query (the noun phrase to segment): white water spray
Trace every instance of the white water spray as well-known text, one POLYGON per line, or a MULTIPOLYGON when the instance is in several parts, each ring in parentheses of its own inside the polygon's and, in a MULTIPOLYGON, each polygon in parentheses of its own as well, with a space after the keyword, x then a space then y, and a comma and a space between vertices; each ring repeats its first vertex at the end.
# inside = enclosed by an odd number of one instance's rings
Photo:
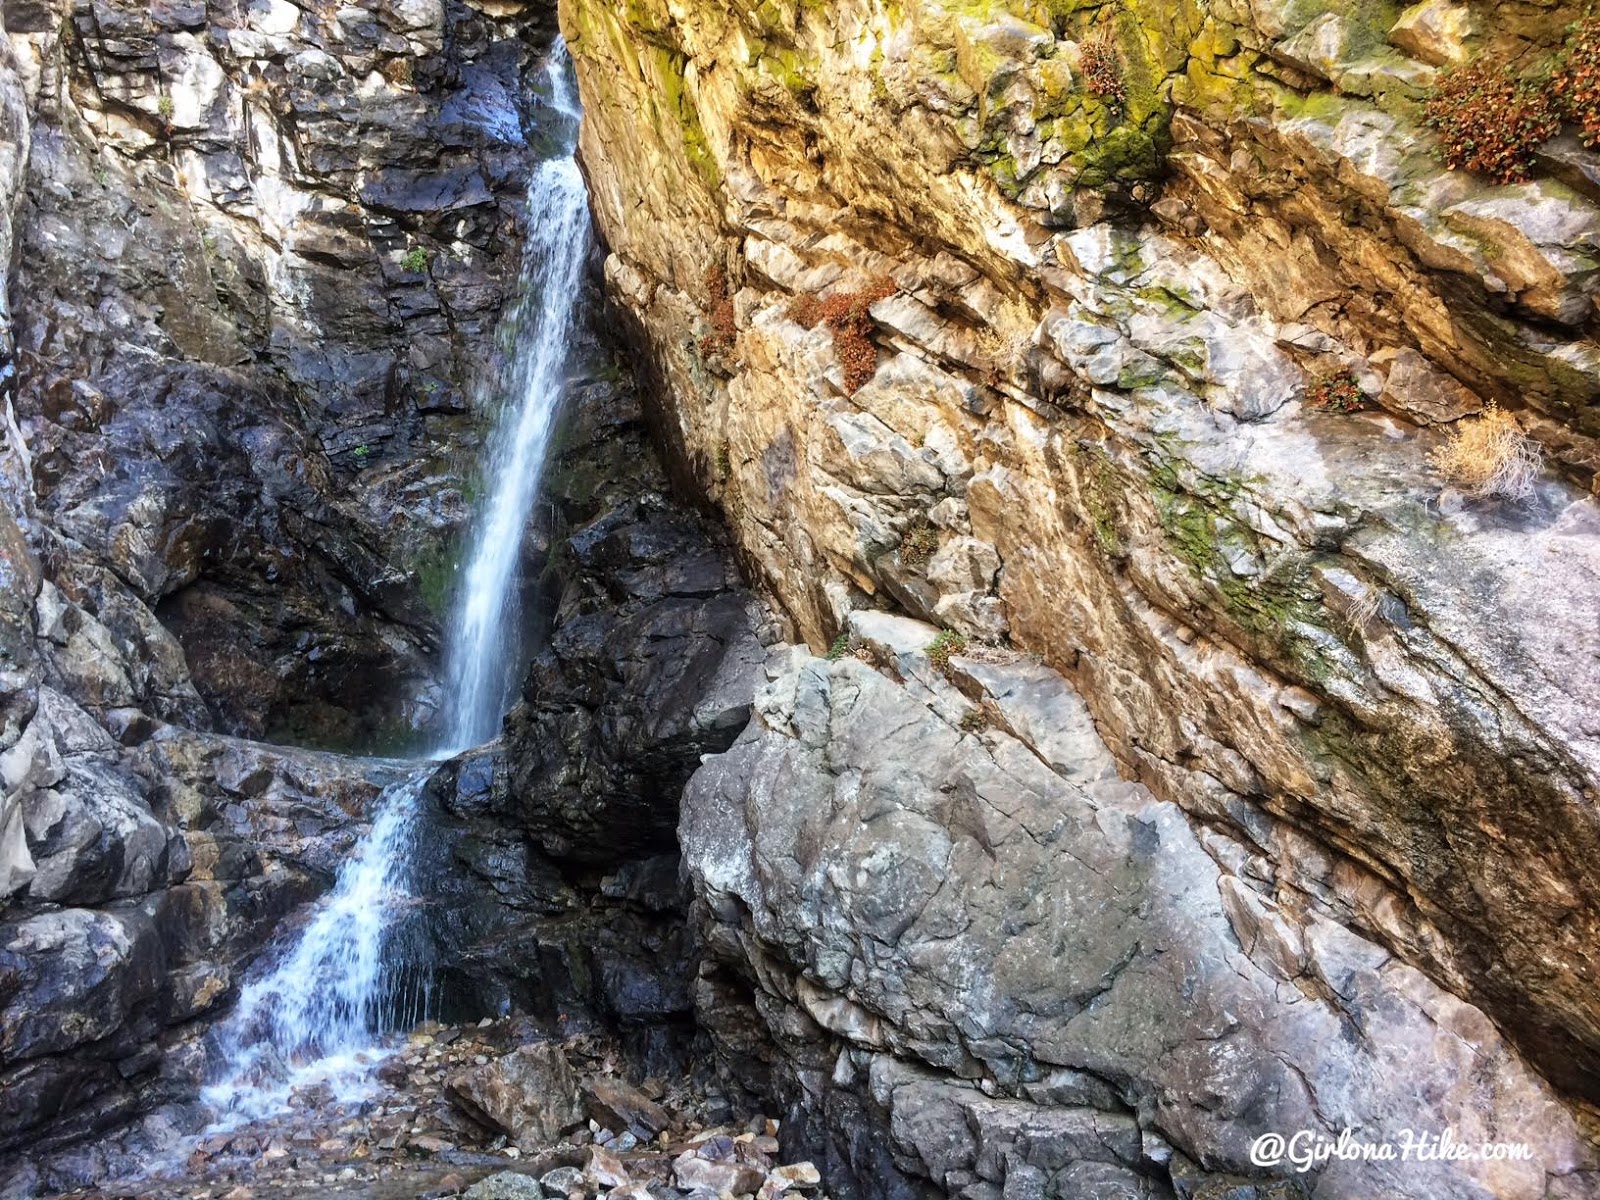
POLYGON ((436 761, 489 739, 497 733, 522 662, 517 594, 523 535, 558 414, 588 240, 587 196, 573 154, 579 108, 568 78, 569 60, 559 40, 546 66, 552 120, 566 152, 536 167, 529 184, 528 226, 519 297, 507 326, 513 334, 509 379, 483 471, 491 491, 475 522, 470 553, 457 592, 446 644, 445 712, 436 753, 410 777, 385 789, 375 806, 373 824, 302 931, 262 958, 267 968, 244 986, 237 1008, 216 1035, 225 1071, 203 1093, 224 1128, 284 1111, 294 1090, 326 1085, 337 1101, 353 1101, 369 1091, 383 1033, 415 1024, 431 1014, 430 972, 408 934, 408 919, 419 911, 411 868, 422 794, 436 761))
POLYGON ((224 1124, 266 1117, 286 1109, 291 1092, 319 1084, 327 1086, 339 1101, 357 1100, 369 1085, 376 1031, 406 1027, 423 1018, 430 1008, 429 975, 388 955, 396 928, 416 906, 409 852, 420 807, 419 796, 432 771, 427 769, 386 788, 376 804, 372 826, 341 869, 334 889, 319 903, 307 925, 283 949, 270 971, 245 984, 236 1008, 219 1032, 218 1046, 227 1065, 227 1074, 203 1090, 202 1099, 224 1116, 224 1124))

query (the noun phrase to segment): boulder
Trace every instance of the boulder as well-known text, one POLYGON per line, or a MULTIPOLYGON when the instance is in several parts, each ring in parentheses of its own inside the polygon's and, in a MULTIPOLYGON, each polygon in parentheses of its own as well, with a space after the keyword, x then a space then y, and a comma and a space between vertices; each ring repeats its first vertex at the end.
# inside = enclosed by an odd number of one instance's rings
POLYGON ((713 1161, 702 1158, 691 1152, 686 1152, 673 1161, 673 1180, 678 1188, 688 1191, 703 1188, 718 1194, 740 1195, 755 1192, 765 1181, 766 1173, 759 1168, 737 1161, 713 1161))
POLYGON ((615 1132, 628 1131, 641 1141, 650 1141, 661 1131, 673 1127, 673 1116, 637 1089, 621 1079, 597 1078, 584 1082, 582 1089, 587 1116, 602 1126, 615 1132))
MULTIPOLYGON (((462 1194, 468 1200, 545 1200, 546 1194, 556 1194, 547 1191, 541 1183, 528 1175, 512 1172, 500 1172, 489 1176, 468 1187, 462 1194)), ((560 1196, 564 1199, 566 1193, 562 1192, 560 1196)))
POLYGON ((459 1072, 446 1082, 449 1092, 470 1116, 499 1129, 524 1149, 540 1148, 556 1141, 560 1135, 584 1121, 584 1113, 577 1078, 561 1048, 545 1043, 531 1043, 483 1065, 459 1072))
MULTIPOLYGON (((936 629, 861 623, 903 647, 877 669, 850 655, 831 661, 794 653, 756 696, 757 719, 735 746, 697 771, 685 797, 681 832, 707 961, 698 995, 701 1018, 734 1074, 787 1099, 789 1131, 844 1147, 838 1166, 877 1197, 967 1171, 1011 1195, 1109 1194, 1161 1173, 1174 1149, 1193 1163, 1199 1192, 1261 1171, 1250 1146, 1273 1131, 1308 1129, 1334 1139, 1346 1124, 1397 1144, 1405 1130, 1455 1128, 1458 1137, 1523 1142, 1535 1148, 1526 1167, 1507 1171, 1486 1161, 1338 1162, 1319 1176, 1329 1193, 1447 1199, 1474 1191, 1544 1197, 1547 1177, 1576 1192, 1600 1184, 1600 1158, 1553 1092, 1482 1017, 1371 941, 1322 915, 1283 908, 1250 870, 1248 850, 1113 774, 1080 768, 1046 712, 1071 712, 1070 687, 1025 659, 936 667, 924 652, 936 629), (863 1121, 885 1120, 894 1148, 893 1165, 853 1138, 863 1121), (971 701, 1014 718, 974 733, 963 719, 971 701), (1042 1061, 1061 1071, 1035 1083, 1042 1061)), ((738 1144, 713 1139, 675 1162, 679 1186, 744 1184, 738 1144)), ((1106 752, 1080 727, 1078 757, 1091 765, 1106 752)), ((1287 1182, 1294 1164, 1279 1161, 1264 1174, 1287 1182)))

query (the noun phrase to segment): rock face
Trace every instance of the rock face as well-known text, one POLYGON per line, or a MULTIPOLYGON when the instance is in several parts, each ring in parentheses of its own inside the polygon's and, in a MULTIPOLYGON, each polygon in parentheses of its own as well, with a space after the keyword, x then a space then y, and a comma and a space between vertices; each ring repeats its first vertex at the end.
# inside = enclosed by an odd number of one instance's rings
MULTIPOLYGON (((15 325, 21 366, 17 410, 40 512, 52 529, 55 586, 110 627, 128 623, 124 589, 175 632, 200 696, 229 732, 328 745, 370 743, 418 721, 427 706, 434 640, 469 486, 456 459, 473 448, 478 424, 466 406, 495 368, 494 325, 518 275, 518 229, 540 98, 523 90, 522 75, 549 38, 547 9, 511 4, 495 18, 458 4, 403 3, 362 6, 272 4, 9 4, 6 9, 34 119, 26 187, 20 198, 15 325)), ((134 704, 194 723, 181 701, 135 681, 106 681, 106 704, 134 704)))
POLYGON ((0 758, 26 837, 25 882, 0 912, 0 1174, 9 1173, 15 1152, 65 1143, 130 1119, 168 1101, 191 1097, 203 1064, 195 1039, 232 993, 240 975, 291 909, 325 889, 357 836, 360 813, 401 772, 397 765, 270 748, 166 727, 136 749, 122 749, 84 709, 44 686, 22 738, 0 758))
MULTIPOLYGON (((1588 880, 1600 839, 1600 753, 1594 729, 1600 674, 1587 652, 1600 625, 1600 511, 1578 486, 1595 463, 1594 156, 1553 142, 1533 183, 1499 188, 1439 166, 1417 100, 1461 46, 1495 60, 1550 55, 1574 6, 1456 5, 1401 21, 1398 6, 1243 3, 1072 5, 602 3, 562 0, 562 25, 578 63, 587 115, 582 150, 609 256, 606 277, 653 372, 659 421, 681 472, 727 513, 744 560, 814 651, 829 644, 858 609, 895 608, 973 639, 1032 652, 1073 681, 1120 771, 1182 810, 1200 840, 1265 903, 1386 953, 1481 1008, 1557 1087, 1593 1100, 1600 1061, 1600 895, 1588 880), (1444 496, 1427 458, 1438 430, 1495 401, 1518 412, 1557 468, 1522 507, 1444 496), (1314 410, 1306 396, 1325 372, 1351 373, 1370 404, 1357 415, 1314 410)), ((774 962, 814 983, 817 964, 780 936, 774 962)), ((1232 1166, 1237 1144, 1221 1132, 1184 1150, 1232 1166)), ((898 995, 864 1007, 861 1022, 895 1020, 898 995)), ((1092 853, 1131 853, 1119 832, 1092 853)))
POLYGON ((546 638, 500 741, 449 766, 436 782, 437 822, 427 874, 436 881, 432 911, 443 989, 469 1013, 517 1009, 559 1032, 596 1028, 613 1031, 655 1072, 681 1075, 692 1035, 693 954, 675 836, 679 795, 703 756, 726 749, 744 728, 762 662, 763 617, 740 583, 721 532, 673 499, 647 439, 636 390, 599 354, 575 393, 561 452, 549 471, 550 578, 561 582, 550 603, 546 638))
POLYGON ((1025 659, 952 658, 942 674, 923 651, 936 630, 906 618, 859 612, 850 621, 860 654, 820 660, 799 649, 775 662, 746 735, 697 773, 684 801, 682 836, 708 959, 697 988, 707 1027, 747 1086, 787 1097, 789 1136, 829 1146, 841 1196, 913 1196, 930 1181, 950 1196, 1155 1197, 1179 1195, 1485 1197, 1583 1196, 1600 1187, 1600 1160, 1565 1107, 1479 1012, 1372 942, 1313 910, 1274 903, 1250 847, 1220 830, 1194 827, 1179 808, 1120 778, 1081 701, 1055 672, 1025 659), (1535 1148, 1526 1162, 1337 1161, 1291 1184, 1261 1182, 1294 1167, 1251 1160, 1261 1135, 1309 1130, 1332 1144, 1343 1130, 1400 1147, 1404 1131, 1449 1129, 1463 1142, 1518 1141, 1535 1148))

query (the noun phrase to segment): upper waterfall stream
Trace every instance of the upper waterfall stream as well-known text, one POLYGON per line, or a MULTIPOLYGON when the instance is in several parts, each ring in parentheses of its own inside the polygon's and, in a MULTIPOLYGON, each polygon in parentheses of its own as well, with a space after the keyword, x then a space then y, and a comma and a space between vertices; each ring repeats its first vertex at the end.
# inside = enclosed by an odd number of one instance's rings
POLYGON ((580 110, 567 73, 567 56, 558 41, 548 69, 552 113, 567 153, 538 165, 530 182, 521 294, 509 320, 516 341, 503 410, 483 466, 488 498, 477 518, 447 633, 444 749, 457 752, 494 737, 513 691, 521 663, 517 588, 524 529, 537 494, 558 412, 588 241, 587 196, 573 153, 580 110))
POLYGON ((341 868, 333 890, 317 904, 308 921, 265 953, 216 1039, 222 1063, 203 1096, 226 1125, 282 1111, 294 1089, 322 1083, 343 1097, 361 1094, 380 1055, 378 1035, 420 1022, 434 1010, 430 976, 408 920, 419 906, 412 865, 422 793, 436 762, 494 737, 512 696, 523 655, 519 598, 523 537, 560 409, 585 257, 589 249, 587 197, 574 156, 579 109, 564 47, 558 40, 544 68, 548 100, 541 132, 558 139, 563 153, 536 166, 529 181, 526 238, 518 297, 504 323, 510 346, 500 408, 482 468, 487 494, 474 520, 447 628, 443 700, 427 757, 404 779, 387 787, 374 805, 371 827, 341 868))

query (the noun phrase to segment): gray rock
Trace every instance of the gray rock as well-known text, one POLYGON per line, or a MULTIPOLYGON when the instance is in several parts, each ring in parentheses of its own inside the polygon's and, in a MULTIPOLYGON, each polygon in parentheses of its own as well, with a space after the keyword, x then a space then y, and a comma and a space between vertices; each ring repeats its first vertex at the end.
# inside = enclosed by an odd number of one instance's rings
POLYGON ((469 1187, 461 1194, 469 1200, 545 1200, 546 1196, 565 1198, 566 1192, 547 1187, 529 1176, 513 1172, 499 1172, 483 1179, 469 1187))
MULTIPOLYGON (((1287 1130, 1474 1128, 1538 1146, 1526 1183, 1552 1169, 1590 1187, 1597 1163, 1570 1116, 1480 1015, 1397 962, 1384 949, 1326 918, 1283 911, 1247 877, 1226 874, 1179 810, 1110 775, 1079 779, 1052 769, 1051 757, 1095 761, 1091 730, 1079 726, 1080 754, 1049 754, 998 728, 976 741, 956 726, 910 647, 933 633, 901 628, 900 683, 854 659, 795 658, 757 695, 757 720, 732 750, 708 760, 689 785, 680 829, 704 940, 715 962, 758 985, 756 1007, 777 1057, 775 1084, 819 1124, 848 1111, 863 1083, 836 1068, 819 1095, 809 1063, 856 1055, 869 1066, 865 1093, 886 1112, 899 1171, 936 1181, 970 1171, 1010 1195, 1167 1194, 1161 1186, 1140 1190, 1174 1148, 1204 1167, 1206 1187, 1255 1172, 1248 1149, 1258 1135, 1287 1130), (1021 1086, 1040 1061, 1066 1070, 1056 1086, 1021 1086), (963 1078, 980 1073, 994 1085, 989 1095, 963 1078), (1470 1026, 1474 1050, 1463 1055, 1457 1037, 1470 1026), (1239 891, 1251 897, 1249 924, 1240 917, 1239 891)), ((1330 1194, 1450 1197, 1485 1186, 1484 1165, 1345 1163, 1324 1172, 1330 1194)), ((1025 706, 1028 695, 1065 697, 1033 667, 958 666, 982 703, 1025 706)), ((741 1018, 702 1000, 701 1019, 732 1048, 741 1018)))
POLYGON ((581 1168, 569 1166, 558 1168, 541 1176, 540 1181, 548 1196, 565 1198, 575 1190, 581 1190, 584 1185, 584 1177, 581 1168))

